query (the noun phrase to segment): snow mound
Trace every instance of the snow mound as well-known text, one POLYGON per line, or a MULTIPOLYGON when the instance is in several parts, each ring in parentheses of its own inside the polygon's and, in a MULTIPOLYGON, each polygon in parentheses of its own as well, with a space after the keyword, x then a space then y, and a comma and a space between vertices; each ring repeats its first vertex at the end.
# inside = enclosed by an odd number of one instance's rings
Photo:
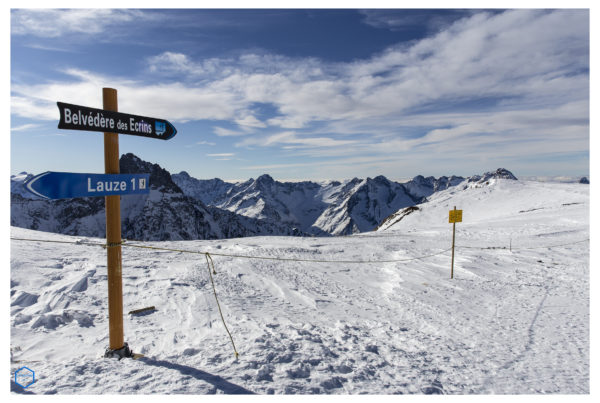
MULTIPOLYGON (((463 222, 459 225, 496 225, 511 226, 515 231, 532 217, 541 226, 545 218, 556 221, 550 225, 560 225, 564 220, 561 216, 575 206, 587 205, 589 198, 589 189, 576 184, 547 183, 532 181, 519 181, 501 178, 489 177, 474 182, 467 180, 456 186, 434 194, 428 198, 427 202, 418 206, 419 210, 406 215, 401 221, 395 221, 391 218, 380 226, 377 231, 419 229, 448 226, 448 212, 455 207, 463 212, 463 222)), ((579 210, 581 214, 578 218, 582 220, 587 216, 587 212, 579 210)), ((403 209, 395 215, 402 214, 403 209)))

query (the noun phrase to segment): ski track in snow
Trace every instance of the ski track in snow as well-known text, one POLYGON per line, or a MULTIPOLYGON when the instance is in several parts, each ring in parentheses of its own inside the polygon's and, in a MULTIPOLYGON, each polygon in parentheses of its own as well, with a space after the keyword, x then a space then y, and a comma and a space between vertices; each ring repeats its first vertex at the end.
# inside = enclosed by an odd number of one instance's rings
MULTIPOLYGON (((589 393, 589 242, 583 242, 552 248, 525 249, 584 240, 589 236, 588 191, 566 198, 564 193, 551 193, 552 185, 532 185, 517 191, 530 197, 515 199, 514 209, 532 211, 468 222, 469 207, 474 217, 478 206, 464 204, 466 222, 458 224, 454 280, 449 279, 450 251, 418 261, 371 264, 289 262, 213 256, 216 272, 213 278, 224 315, 240 355, 237 361, 216 306, 204 255, 123 247, 124 337, 134 351, 147 355, 140 360, 100 358, 108 344, 106 252, 100 247, 11 241, 11 375, 24 364, 36 372, 36 383, 25 390, 12 383, 11 391, 41 394, 162 394, 470 394, 589 393), (129 316, 129 310, 155 305, 157 311, 129 316), (513 249, 484 249, 490 246, 507 248, 511 239, 513 249), (548 208, 536 209, 541 201, 548 203, 548 208)), ((374 260, 407 259, 443 251, 451 245, 451 227, 448 223, 432 224, 425 215, 412 221, 426 223, 412 228, 409 220, 389 230, 356 236, 329 238, 262 237, 211 241, 156 242, 147 244, 168 248, 286 258, 340 260, 374 260)), ((443 211, 467 198, 505 190, 501 181, 499 188, 473 189, 471 194, 458 196, 455 189, 428 204, 443 211)), ((44 233, 12 227, 12 236, 74 241, 83 238, 44 233)), ((573 185, 554 185, 562 189, 581 189, 573 185)))

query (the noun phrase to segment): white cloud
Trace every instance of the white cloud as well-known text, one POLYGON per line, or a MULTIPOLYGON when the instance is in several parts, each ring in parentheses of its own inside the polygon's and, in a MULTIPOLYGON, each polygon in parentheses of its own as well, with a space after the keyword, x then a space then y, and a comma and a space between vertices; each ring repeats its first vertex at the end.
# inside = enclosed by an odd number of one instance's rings
POLYGON ((18 116, 30 118, 38 120, 59 120, 59 113, 55 103, 50 100, 33 98, 27 94, 23 94, 23 96, 13 95, 11 98, 11 114, 18 116))
POLYGON ((149 58, 148 62, 150 71, 153 72, 164 70, 165 71, 170 71, 178 73, 188 73, 192 72, 197 68, 194 63, 192 63, 186 55, 181 53, 167 52, 162 53, 162 54, 149 58))
POLYGON ((216 135, 221 137, 238 136, 242 136, 248 134, 247 132, 228 129, 220 127, 215 127, 214 126, 213 131, 216 135))
POLYGON ((11 11, 11 33, 15 35, 32 35, 45 38, 54 38, 70 34, 98 34, 103 32, 112 25, 122 24, 149 18, 149 16, 141 11, 126 9, 107 9, 98 8, 94 9, 15 9, 11 11))
POLYGON ((359 11, 363 16, 363 23, 381 29, 387 29, 393 31, 407 31, 426 28, 430 31, 439 31, 448 27, 451 23, 460 18, 470 15, 474 12, 466 9, 446 9, 444 15, 440 15, 432 16, 428 10, 424 9, 369 9, 359 11))
POLYGON ((287 131, 260 137, 255 136, 251 138, 247 138, 235 146, 252 146, 256 145, 265 147, 270 146, 281 145, 284 149, 313 148, 318 148, 339 147, 359 144, 359 142, 355 140, 340 140, 327 137, 310 137, 306 135, 299 135, 295 132, 291 131, 287 131))
POLYGON ((309 121, 307 118, 299 116, 284 116, 272 118, 267 120, 267 123, 271 126, 276 126, 285 129, 300 129, 306 126, 309 121))
POLYGON ((206 156, 213 157, 222 157, 220 158, 227 157, 232 157, 236 154, 234 153, 216 153, 212 154, 206 154, 206 156))
POLYGON ((207 119, 226 120, 236 118, 236 109, 240 109, 242 105, 233 94, 216 91, 209 87, 194 88, 181 83, 156 84, 146 85, 130 80, 114 77, 107 77, 84 71, 71 69, 65 72, 75 78, 75 81, 61 82, 56 81, 44 84, 32 85, 17 84, 12 86, 12 114, 33 119, 53 120, 58 118, 57 101, 93 107, 102 107, 102 87, 116 88, 118 92, 119 110, 123 112, 180 121, 207 119))
POLYGON ((259 120, 255 117, 251 115, 248 115, 244 117, 239 119, 235 119, 235 123, 239 125, 240 127, 249 128, 264 128, 268 126, 263 122, 259 120))
MULTIPOLYGON (((497 152, 506 155, 514 151, 514 143, 527 141, 541 152, 559 152, 563 150, 585 150, 584 140, 589 137, 589 13, 585 10, 511 10, 499 14, 479 13, 457 21, 434 35, 408 45, 393 46, 370 58, 350 63, 326 63, 313 58, 297 59, 275 55, 251 53, 232 58, 194 60, 183 53, 164 52, 148 60, 148 71, 157 74, 173 74, 179 81, 160 84, 149 84, 76 70, 67 71, 75 80, 34 85, 13 85, 12 90, 12 114, 37 119, 57 119, 56 100, 91 106, 101 105, 100 92, 101 86, 113 86, 119 90, 119 109, 126 112, 161 117, 171 120, 226 120, 238 126, 233 128, 213 127, 217 136, 243 136, 263 128, 266 134, 246 138, 236 146, 277 147, 313 156, 372 152, 383 156, 398 152, 445 152, 452 148, 462 156, 478 147, 497 147, 497 152), (253 107, 255 103, 269 104, 276 113, 267 117, 257 114, 253 107), (407 135, 404 129, 410 126, 423 126, 422 136, 407 135), (562 135, 571 140, 570 146, 560 139, 562 135)), ((20 21, 14 29, 19 30, 28 24, 20 21)), ((91 24, 90 31, 102 29, 91 24)))
POLYGON ((190 148, 203 145, 212 146, 216 146, 216 143, 212 142, 204 141, 199 141, 189 145, 184 146, 187 148, 190 148))
POLYGON ((45 45, 37 43, 29 43, 25 45, 24 46, 28 48, 41 50, 57 52, 72 53, 76 52, 75 51, 66 47, 50 46, 45 45))
POLYGON ((177 77, 187 76, 194 79, 201 78, 213 79, 217 77, 226 77, 233 73, 232 65, 233 59, 222 59, 214 58, 204 59, 198 62, 193 61, 184 53, 167 51, 147 59, 148 70, 152 73, 157 73, 170 75, 177 77))
POLYGON ((24 124, 19 126, 13 127, 11 127, 11 132, 20 131, 25 131, 39 127, 41 126, 38 124, 24 124))

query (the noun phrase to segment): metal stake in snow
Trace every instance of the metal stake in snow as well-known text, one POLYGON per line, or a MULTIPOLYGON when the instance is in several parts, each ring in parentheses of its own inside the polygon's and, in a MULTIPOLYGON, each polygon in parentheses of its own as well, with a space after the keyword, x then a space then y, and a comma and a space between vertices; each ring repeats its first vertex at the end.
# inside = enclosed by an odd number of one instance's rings
POLYGON ((450 278, 453 279, 454 260, 455 242, 455 226, 456 222, 462 222, 462 210, 457 210, 455 205, 454 209, 449 211, 449 223, 453 224, 452 247, 451 270, 451 274, 450 278))

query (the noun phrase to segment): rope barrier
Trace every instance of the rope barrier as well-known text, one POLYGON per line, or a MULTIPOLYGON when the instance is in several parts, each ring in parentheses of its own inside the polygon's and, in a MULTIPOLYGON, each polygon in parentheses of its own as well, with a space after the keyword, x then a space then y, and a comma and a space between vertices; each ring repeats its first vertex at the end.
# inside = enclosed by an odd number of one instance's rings
POLYGON ((552 248, 557 247, 566 246, 579 243, 587 242, 591 239, 587 238, 587 239, 566 243, 561 244, 541 246, 529 247, 520 247, 498 246, 489 246, 485 247, 479 246, 470 246, 456 245, 455 248, 488 250, 486 249, 499 249, 522 250, 528 250, 539 249, 552 248))
POLYGON ((105 247, 106 245, 107 244, 102 244, 90 242, 78 241, 70 241, 48 240, 40 239, 22 238, 13 237, 9 238, 12 240, 25 241, 44 242, 51 243, 74 244, 78 245, 95 246, 105 247))
POLYGON ((218 300, 215 286, 212 275, 213 273, 216 274, 215 268, 214 267, 214 263, 209 253, 205 253, 209 275, 213 289, 214 296, 216 301, 219 313, 226 331, 227 331, 233 347, 236 359, 240 356, 237 350, 232 336, 225 322, 220 305, 218 300), (211 270, 211 265, 212 267, 212 273, 211 270))
MULTIPOLYGON (((450 248, 438 252, 413 258, 397 259, 371 260, 343 260, 311 259, 289 258, 266 256, 257 256, 211 252, 209 253, 214 256, 251 259, 279 261, 301 262, 314 263, 331 263, 354 264, 372 264, 391 263, 404 262, 424 259, 442 254, 451 250, 450 248)), ((142 245, 122 242, 108 245, 109 247, 119 245, 124 247, 128 247, 155 250, 183 253, 201 254, 204 255, 210 252, 181 249, 157 247, 148 245, 142 245)), ((107 244, 94 243, 90 242, 70 241, 61 241, 11 237, 11 240, 38 242, 50 242, 81 245, 92 246, 97 246, 106 248, 107 244)))
MULTIPOLYGON (((289 258, 268 256, 258 256, 210 252, 211 255, 217 256, 237 258, 265 260, 298 262, 317 263, 367 264, 397 263, 424 259, 442 254, 451 250, 451 247, 438 252, 411 258, 399 259, 367 260, 346 260, 289 258)), ((183 253, 205 254, 209 252, 182 249, 168 248, 136 244, 122 242, 109 244, 80 241, 66 241, 26 238, 10 237, 11 240, 35 242, 40 242, 70 244, 89 246, 98 246, 104 248, 118 246, 183 253)), ((551 248, 571 245, 579 243, 588 242, 589 238, 586 239, 562 244, 528 247, 511 247, 510 250, 527 250, 551 248)), ((456 245, 455 248, 488 250, 489 249, 509 249, 509 247, 503 246, 476 246, 456 245)))
MULTIPOLYGON (((439 255, 449 251, 452 248, 449 248, 439 252, 417 257, 405 259, 373 260, 339 260, 317 259, 311 259, 289 258, 266 256, 261 256, 245 255, 210 252, 210 255, 226 257, 252 259, 278 261, 300 262, 315 263, 332 263, 355 264, 368 264, 391 263, 417 260, 439 255)), ((125 244, 123 246, 138 248, 143 248, 175 252, 188 253, 205 254, 209 252, 204 252, 180 249, 164 248, 145 245, 125 244)))
POLYGON ((589 238, 588 238, 584 240, 567 243, 555 245, 545 246, 532 247, 512 248, 514 250, 530 250, 535 249, 550 248, 557 247, 566 246, 574 244, 586 242, 590 240, 589 238))

